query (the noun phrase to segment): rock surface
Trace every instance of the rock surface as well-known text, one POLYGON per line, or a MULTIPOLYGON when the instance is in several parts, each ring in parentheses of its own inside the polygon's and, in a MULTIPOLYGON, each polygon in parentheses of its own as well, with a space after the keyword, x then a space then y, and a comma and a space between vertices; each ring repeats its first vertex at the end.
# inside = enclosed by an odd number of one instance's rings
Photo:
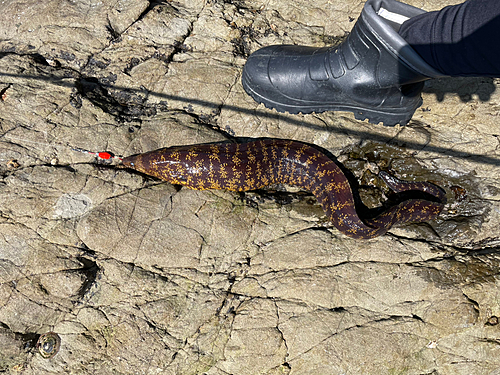
MULTIPOLYGON (((408 126, 391 128, 356 121, 350 113, 283 115, 257 104, 241 89, 240 74, 248 54, 265 45, 291 43, 321 46, 339 42, 350 30, 364 3, 351 0, 248 1, 199 0, 159 1, 11 0, 0 3, 0 214, 0 372, 19 374, 446 374, 500 374, 500 253, 500 223, 499 80, 482 78, 436 80, 426 84, 424 103, 408 126), (440 218, 434 222, 395 228, 387 235, 368 241, 352 240, 331 227, 312 195, 283 187, 243 194, 182 189, 96 160, 94 155, 75 152, 74 148, 128 155, 167 146, 228 140, 236 136, 289 138, 319 145, 338 157, 362 183, 360 192, 369 204, 384 195, 380 187, 371 185, 378 170, 388 168, 400 178, 434 181, 446 190, 449 202, 440 218), (34 348, 39 335, 54 330, 62 339, 58 355, 44 360, 34 348)), ((410 0, 410 4, 432 11, 450 3, 443 0, 410 0)))

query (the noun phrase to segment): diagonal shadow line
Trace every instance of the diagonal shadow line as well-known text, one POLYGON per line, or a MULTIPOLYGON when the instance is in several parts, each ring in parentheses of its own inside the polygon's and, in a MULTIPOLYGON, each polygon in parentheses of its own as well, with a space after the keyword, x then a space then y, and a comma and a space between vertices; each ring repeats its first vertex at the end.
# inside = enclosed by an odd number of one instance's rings
MULTIPOLYGON (((394 137, 373 133, 366 131, 321 126, 307 121, 300 117, 296 118, 291 118, 272 110, 260 110, 231 105, 223 104, 224 109, 268 119, 286 122, 293 125, 305 127, 315 130, 328 131, 345 136, 352 136, 377 142, 389 144, 394 143, 394 137)), ((476 153, 457 151, 450 148, 419 143, 405 140, 403 142, 405 148, 416 151, 423 151, 437 153, 447 156, 463 159, 468 159, 481 164, 500 165, 500 156, 496 157, 484 155, 476 153)), ((147 92, 148 96, 153 96, 168 100, 173 100, 210 108, 218 108, 221 104, 211 101, 163 93, 108 84, 104 84, 98 83, 100 88, 106 90, 110 89, 135 93, 142 93, 147 92)), ((57 86, 76 88, 75 82, 70 80, 75 80, 85 81, 87 78, 75 78, 72 74, 65 77, 45 76, 25 75, 0 72, 0 77, 8 77, 30 79, 49 82, 57 86)), ((138 104, 133 103, 125 105, 138 106, 138 104)), ((89 80, 97 80, 88 76, 89 80)), ((380 125, 371 125, 375 127, 380 127, 380 125)), ((356 122, 358 121, 349 119, 351 121, 356 122)))

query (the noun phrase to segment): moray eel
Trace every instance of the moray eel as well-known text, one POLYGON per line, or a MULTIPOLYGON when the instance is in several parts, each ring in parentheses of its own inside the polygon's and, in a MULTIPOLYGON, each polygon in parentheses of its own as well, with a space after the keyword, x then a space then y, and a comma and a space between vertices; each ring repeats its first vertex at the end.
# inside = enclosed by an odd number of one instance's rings
POLYGON ((393 225, 411 222, 423 222, 436 218, 442 210, 446 199, 443 190, 430 182, 408 182, 397 179, 384 172, 379 173, 381 177, 394 192, 415 191, 427 193, 428 199, 408 199, 391 207, 372 218, 361 219, 356 210, 353 192, 346 176, 336 163, 321 151, 307 144, 297 141, 277 139, 263 139, 245 143, 220 143, 170 147, 123 158, 122 162, 124 166, 169 182, 198 190, 211 189, 223 189, 233 191, 245 191, 258 189, 271 184, 285 184, 300 187, 313 193, 336 228, 348 236, 358 239, 369 239, 386 233, 393 225))

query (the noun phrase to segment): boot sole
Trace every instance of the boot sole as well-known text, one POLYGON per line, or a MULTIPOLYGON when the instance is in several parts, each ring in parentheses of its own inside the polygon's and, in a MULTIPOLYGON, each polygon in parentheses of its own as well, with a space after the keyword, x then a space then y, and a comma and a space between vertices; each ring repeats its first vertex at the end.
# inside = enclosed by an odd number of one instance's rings
POLYGON ((320 113, 328 111, 337 112, 337 111, 350 112, 354 114, 355 119, 362 121, 368 120, 370 124, 377 124, 381 123, 386 126, 394 126, 398 124, 402 126, 406 125, 411 119, 416 109, 422 105, 422 98, 414 109, 398 113, 394 111, 383 111, 378 108, 373 108, 345 105, 315 105, 293 106, 276 102, 262 96, 253 90, 246 81, 246 77, 242 76, 242 84, 244 89, 256 102, 261 103, 268 109, 274 109, 280 113, 299 114, 303 114, 320 113))

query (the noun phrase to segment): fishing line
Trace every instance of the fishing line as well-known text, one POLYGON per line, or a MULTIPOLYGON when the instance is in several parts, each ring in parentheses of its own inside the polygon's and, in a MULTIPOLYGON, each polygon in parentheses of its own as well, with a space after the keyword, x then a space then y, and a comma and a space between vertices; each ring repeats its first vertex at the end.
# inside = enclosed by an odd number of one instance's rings
POLYGON ((80 148, 62 144, 54 143, 50 143, 39 141, 33 141, 28 139, 15 137, 7 134, 3 137, 8 141, 15 141, 35 144, 36 145, 43 145, 51 147, 68 149, 72 151, 77 152, 88 154, 96 157, 103 160, 110 161, 115 160, 122 161, 122 157, 116 156, 113 152, 105 151, 95 152, 80 148))

